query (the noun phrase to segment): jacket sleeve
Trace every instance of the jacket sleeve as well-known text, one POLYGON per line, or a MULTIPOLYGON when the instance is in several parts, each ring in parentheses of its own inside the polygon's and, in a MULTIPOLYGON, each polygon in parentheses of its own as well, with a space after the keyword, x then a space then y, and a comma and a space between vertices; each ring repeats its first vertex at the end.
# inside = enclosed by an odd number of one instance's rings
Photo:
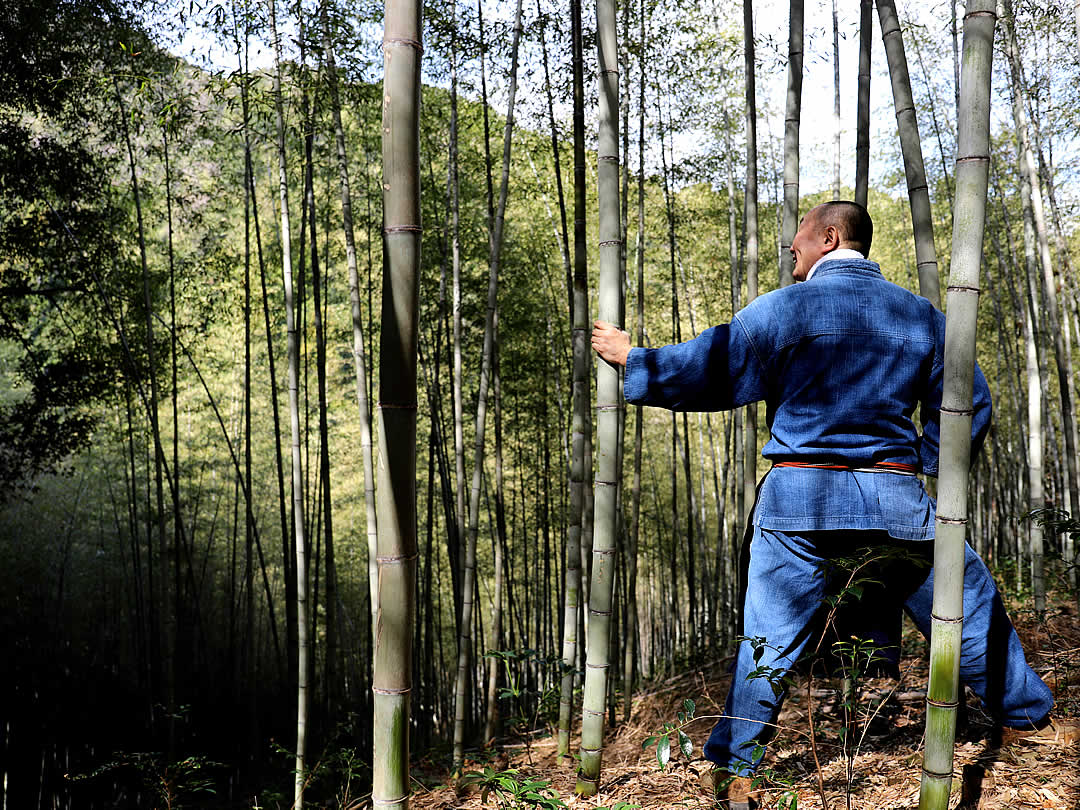
POLYGON ((766 388, 764 368, 743 325, 737 318, 731 324, 709 328, 691 341, 653 349, 635 348, 628 355, 624 380, 624 395, 628 403, 661 407, 677 411, 714 411, 734 408, 764 398, 766 388))
MULTIPOLYGON (((920 419, 922 426, 922 434, 918 441, 918 452, 921 471, 928 475, 937 476, 939 467, 940 426, 939 421, 942 396, 944 329, 944 316, 939 313, 939 340, 929 383, 920 405, 920 419)), ((992 413, 991 393, 984 374, 976 362, 974 371, 970 463, 974 465, 990 426, 992 413)))

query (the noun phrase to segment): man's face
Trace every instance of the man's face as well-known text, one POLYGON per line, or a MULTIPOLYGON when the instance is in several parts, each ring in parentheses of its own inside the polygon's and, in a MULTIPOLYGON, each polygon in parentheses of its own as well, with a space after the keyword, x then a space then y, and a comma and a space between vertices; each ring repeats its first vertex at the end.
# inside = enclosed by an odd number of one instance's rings
POLYGON ((835 240, 829 238, 829 229, 823 229, 818 222, 816 207, 805 215, 793 240, 790 248, 790 252, 794 260, 793 278, 797 281, 805 281, 810 270, 818 260, 836 247, 835 240))

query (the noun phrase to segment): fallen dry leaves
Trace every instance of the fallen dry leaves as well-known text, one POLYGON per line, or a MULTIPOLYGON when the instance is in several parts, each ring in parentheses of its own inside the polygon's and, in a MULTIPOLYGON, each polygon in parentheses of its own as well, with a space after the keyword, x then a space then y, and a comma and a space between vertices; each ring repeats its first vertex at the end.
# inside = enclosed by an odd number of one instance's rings
MULTIPOLYGON (((546 780, 570 808, 613 808, 620 800, 643 808, 706 808, 715 806, 698 792, 698 772, 708 767, 699 754, 727 688, 726 662, 718 661, 693 672, 665 677, 661 683, 645 687, 635 696, 631 720, 608 731, 605 744, 602 789, 598 796, 587 799, 574 796, 574 768, 555 763, 555 741, 549 735, 536 738, 527 753, 523 745, 507 741, 500 761, 532 778, 546 780), (686 697, 696 700, 698 719, 687 730, 695 744, 695 761, 687 762, 675 754, 665 772, 658 769, 652 750, 642 751, 641 741, 672 719, 686 697)), ((814 699, 819 737, 818 750, 828 807, 823 809, 815 765, 808 741, 805 679, 800 679, 779 720, 785 729, 770 747, 769 764, 792 781, 800 810, 907 810, 918 805, 923 723, 922 688, 926 681, 925 643, 910 629, 905 634, 905 652, 900 683, 881 678, 868 682, 865 694, 892 692, 853 763, 850 796, 846 796, 847 768, 839 747, 839 714, 828 688, 836 685, 816 679, 814 699)), ((967 722, 958 730, 951 810, 1080 810, 1080 747, 1019 744, 997 750, 990 747, 991 723, 969 692, 967 722)), ((1080 629, 1074 604, 1055 601, 1042 622, 1030 612, 1014 611, 1013 617, 1032 664, 1056 692, 1059 716, 1080 716, 1080 629)), ((444 784, 432 787, 417 786, 410 806, 427 810, 479 810, 483 807, 479 793, 457 796, 444 773, 434 776, 444 784)), ((760 807, 775 808, 784 790, 770 784, 760 807)))

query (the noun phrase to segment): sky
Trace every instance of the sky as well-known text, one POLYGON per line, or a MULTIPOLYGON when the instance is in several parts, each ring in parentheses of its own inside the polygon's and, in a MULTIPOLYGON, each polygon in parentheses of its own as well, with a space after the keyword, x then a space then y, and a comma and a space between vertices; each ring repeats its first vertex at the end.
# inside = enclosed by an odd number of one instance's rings
MULTIPOLYGON (((806 0, 806 35, 800 142, 800 192, 812 193, 832 186, 834 123, 831 0, 806 0)), ((855 124, 857 100, 858 42, 858 4, 849 0, 839 3, 841 112, 841 178, 843 186, 854 187, 855 124)), ((875 12, 871 98, 871 184, 881 179, 897 151, 895 144, 883 149, 884 142, 896 143, 895 115, 877 18, 875 12)), ((181 25, 181 19, 191 0, 177 0, 161 19, 164 30, 172 29, 170 51, 201 66, 233 71, 238 64, 233 49, 213 40, 201 27, 181 25)), ((765 102, 771 102, 759 125, 759 138, 782 136, 787 75, 784 67, 758 73, 759 110, 766 110, 765 102)), ((756 0, 754 6, 756 35, 771 34, 786 54, 788 0, 756 0)), ((253 41, 249 56, 251 69, 269 68, 272 64, 271 48, 253 41)), ((924 3, 910 4, 900 12, 941 28, 943 23, 932 15, 924 3)), ((692 151, 699 134, 687 133, 675 140, 675 153, 692 151)), ((287 20, 282 20, 283 39, 287 44, 296 28, 287 20)), ((508 13, 504 2, 493 11, 492 16, 508 13)), ((499 107, 498 78, 492 104, 499 107)), ((942 114, 952 116, 951 104, 942 114)), ((937 35, 945 38, 948 32, 942 29, 937 35)), ((928 136, 923 123, 924 144, 928 136)), ((920 124, 926 115, 920 111, 920 124)), ((917 76, 914 64, 910 71, 917 76)))

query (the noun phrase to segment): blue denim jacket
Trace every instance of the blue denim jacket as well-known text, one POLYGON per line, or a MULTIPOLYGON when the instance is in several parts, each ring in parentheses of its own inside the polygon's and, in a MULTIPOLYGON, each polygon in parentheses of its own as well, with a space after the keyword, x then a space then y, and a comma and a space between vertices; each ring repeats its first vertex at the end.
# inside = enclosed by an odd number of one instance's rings
MULTIPOLYGON (((945 317, 925 299, 885 280, 877 264, 866 260, 840 259, 822 263, 809 281, 764 294, 735 315, 731 324, 710 328, 690 342, 653 349, 634 348, 627 358, 624 391, 627 402, 688 411, 716 411, 764 400, 771 437, 761 454, 773 462, 841 463, 855 468, 890 461, 914 465, 928 475, 937 475, 945 317), (917 405, 920 409, 921 436, 912 419, 917 405)), ((899 539, 918 540, 933 538, 935 503, 916 477, 880 472, 857 472, 783 467, 772 470, 763 482, 754 516, 755 525, 778 530, 880 529, 899 539)), ((984 375, 975 368, 972 459, 978 451, 990 423, 991 399, 984 375)))

